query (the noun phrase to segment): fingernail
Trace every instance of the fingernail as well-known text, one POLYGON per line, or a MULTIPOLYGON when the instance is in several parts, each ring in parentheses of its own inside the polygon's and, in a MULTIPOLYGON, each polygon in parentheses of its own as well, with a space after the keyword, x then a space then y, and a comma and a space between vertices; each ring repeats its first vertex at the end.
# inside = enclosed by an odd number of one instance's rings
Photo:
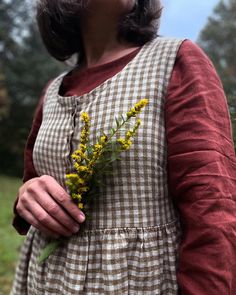
POLYGON ((79 226, 74 226, 73 228, 73 232, 76 233, 79 231, 79 226))
POLYGON ((79 216, 80 218, 80 222, 84 222, 85 218, 85 215, 81 212, 79 216))

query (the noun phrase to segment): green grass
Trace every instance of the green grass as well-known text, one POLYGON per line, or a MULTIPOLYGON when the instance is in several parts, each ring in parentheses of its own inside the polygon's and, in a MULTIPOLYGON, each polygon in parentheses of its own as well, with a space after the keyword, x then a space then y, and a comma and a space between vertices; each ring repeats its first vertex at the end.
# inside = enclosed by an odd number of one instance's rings
POLYGON ((16 194, 21 183, 21 179, 10 177, 0 175, 0 295, 8 295, 9 293, 14 275, 15 268, 19 253, 19 249, 21 244, 23 240, 23 237, 19 236, 12 226, 12 209, 16 194))

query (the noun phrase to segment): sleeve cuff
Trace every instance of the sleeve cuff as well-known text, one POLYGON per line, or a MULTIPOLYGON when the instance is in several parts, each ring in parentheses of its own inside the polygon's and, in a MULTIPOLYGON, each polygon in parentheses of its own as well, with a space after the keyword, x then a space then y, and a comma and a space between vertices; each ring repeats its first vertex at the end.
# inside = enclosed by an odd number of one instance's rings
POLYGON ((30 224, 21 217, 18 213, 16 209, 17 201, 18 203, 18 198, 17 198, 14 204, 14 216, 12 224, 13 226, 20 235, 26 235, 30 227, 30 224))

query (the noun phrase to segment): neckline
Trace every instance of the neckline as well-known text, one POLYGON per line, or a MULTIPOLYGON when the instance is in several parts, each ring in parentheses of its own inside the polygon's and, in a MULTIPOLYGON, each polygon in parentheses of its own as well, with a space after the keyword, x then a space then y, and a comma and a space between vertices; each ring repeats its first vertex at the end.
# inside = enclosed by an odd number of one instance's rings
POLYGON ((76 67, 70 71, 65 75, 65 77, 69 77, 75 75, 81 75, 85 73, 88 74, 92 72, 98 72, 102 69, 105 69, 123 62, 123 61, 128 60, 132 56, 134 56, 130 61, 135 57, 142 48, 142 46, 139 47, 135 49, 131 52, 112 61, 96 66, 91 67, 89 68, 81 69, 81 71, 76 73, 76 67), (72 72, 75 71, 75 73, 72 72))
MULTIPOLYGON (((120 71, 119 72, 96 87, 89 92, 80 96, 76 95, 68 96, 62 96, 59 94, 59 90, 62 83, 63 79, 68 73, 69 72, 66 72, 62 74, 57 78, 56 79, 55 84, 56 82, 56 93, 58 101, 62 103, 66 101, 67 100, 71 100, 80 99, 87 96, 94 95, 100 90, 103 92, 113 81, 117 80, 119 76, 123 74, 123 72, 127 71, 140 57, 145 50, 150 44, 156 40, 158 39, 156 38, 144 44, 139 51, 131 61, 127 63, 127 65, 120 71)), ((133 52, 129 53, 132 54, 132 53, 133 52)))

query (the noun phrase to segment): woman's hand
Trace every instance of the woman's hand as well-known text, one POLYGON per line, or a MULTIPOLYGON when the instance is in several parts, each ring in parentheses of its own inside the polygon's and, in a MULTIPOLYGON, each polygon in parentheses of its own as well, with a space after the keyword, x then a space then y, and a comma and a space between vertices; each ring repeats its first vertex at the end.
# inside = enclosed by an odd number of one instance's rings
POLYGON ((85 217, 81 210, 72 202, 68 194, 58 183, 53 177, 44 174, 43 176, 34 178, 28 181, 21 186, 19 190, 19 195, 18 202, 16 206, 16 209, 19 215, 36 228, 48 236, 56 238, 60 236, 64 236, 68 237, 79 231, 79 224, 85 221, 85 217))

